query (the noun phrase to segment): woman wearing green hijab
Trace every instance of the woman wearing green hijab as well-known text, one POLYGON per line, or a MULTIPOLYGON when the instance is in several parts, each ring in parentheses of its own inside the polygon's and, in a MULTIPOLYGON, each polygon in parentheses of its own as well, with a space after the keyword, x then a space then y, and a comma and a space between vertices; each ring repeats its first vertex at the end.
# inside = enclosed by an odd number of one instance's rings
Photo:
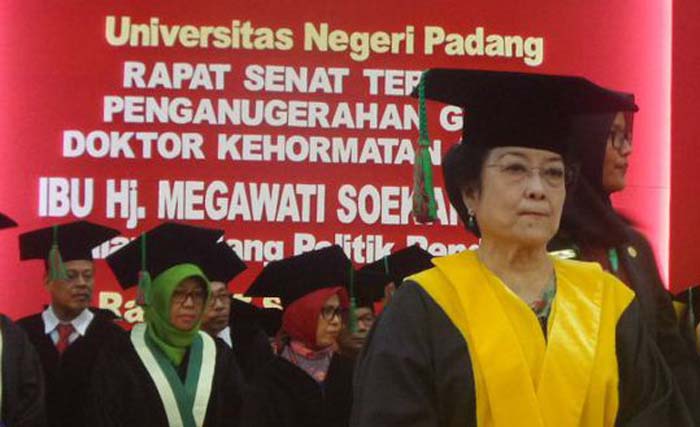
POLYGON ((147 344, 158 348, 173 366, 183 367, 183 360, 188 350, 196 339, 199 344, 203 340, 198 337, 203 309, 209 297, 210 289, 208 281, 198 266, 191 264, 181 264, 172 267, 159 275, 153 283, 152 301, 145 309, 146 332, 145 339, 147 344))
POLYGON ((139 302, 143 305, 145 323, 134 326, 128 338, 107 344, 98 358, 92 377, 92 401, 89 408, 91 426, 212 427, 237 424, 241 385, 239 371, 231 352, 222 342, 214 340, 199 330, 203 313, 210 295, 209 281, 200 267, 200 254, 204 254, 224 234, 219 231, 170 223, 166 223, 146 233, 106 259, 121 284, 126 287, 139 283, 139 302))

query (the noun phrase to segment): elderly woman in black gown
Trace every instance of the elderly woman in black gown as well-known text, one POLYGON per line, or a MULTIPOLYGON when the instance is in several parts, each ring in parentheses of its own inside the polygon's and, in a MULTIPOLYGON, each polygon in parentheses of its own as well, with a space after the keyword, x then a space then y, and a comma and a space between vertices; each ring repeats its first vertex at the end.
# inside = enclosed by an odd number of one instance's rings
POLYGON ((548 255, 547 244, 557 231, 572 168, 568 154, 571 117, 581 113, 634 110, 634 103, 580 78, 464 70, 429 70, 422 83, 426 98, 465 107, 465 130, 462 142, 451 149, 444 159, 443 171, 450 200, 469 229, 481 236, 479 249, 432 260, 436 267, 407 278, 375 325, 356 372, 351 426, 582 426, 693 425, 656 345, 647 333, 634 292, 597 264, 559 260, 548 255))

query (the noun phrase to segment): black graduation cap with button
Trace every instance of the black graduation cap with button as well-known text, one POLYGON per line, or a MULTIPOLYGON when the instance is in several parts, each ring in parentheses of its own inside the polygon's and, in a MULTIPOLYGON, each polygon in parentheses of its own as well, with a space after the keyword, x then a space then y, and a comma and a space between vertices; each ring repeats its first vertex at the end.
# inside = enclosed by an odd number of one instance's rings
POLYGON ((185 224, 170 222, 166 222, 144 233, 117 251, 106 258, 107 262, 122 288, 127 289, 138 285, 139 289, 138 303, 142 305, 148 305, 150 301, 150 290, 152 279, 174 266, 181 264, 193 264, 201 267, 205 263, 205 259, 208 253, 224 234, 224 230, 192 226, 185 224))
POLYGON ((104 242, 120 234, 118 230, 88 221, 76 221, 70 223, 55 225, 23 233, 19 235, 20 260, 43 259, 47 264, 49 280, 63 280, 67 278, 64 262, 76 260, 93 260, 92 250, 104 242))
POLYGON ((298 299, 317 290, 329 287, 340 286, 347 286, 351 275, 352 263, 340 246, 334 245, 328 247, 303 253, 299 255, 268 263, 246 291, 247 296, 259 297, 276 296, 281 298, 282 305, 286 307, 298 299))
POLYGON ((424 72, 418 85, 411 95, 419 99, 419 125, 420 131, 414 171, 414 185, 413 214, 419 222, 430 222, 436 220, 436 207, 433 189, 432 168, 429 149, 431 144, 428 134, 426 100, 432 100, 461 107, 464 111, 462 144, 483 144, 491 148, 511 145, 548 150, 564 155, 569 151, 571 118, 579 114, 625 111, 638 111, 634 101, 624 95, 597 85, 583 77, 480 70, 452 69, 430 69, 424 72))
POLYGON ((10 228, 18 226, 17 225, 17 223, 9 217, 7 215, 0 213, 0 229, 10 228))
POLYGON ((201 267, 209 280, 227 284, 235 277, 242 272, 247 269, 247 265, 240 258, 236 253, 224 240, 213 245, 204 257, 201 267))
POLYGON ((356 306, 355 277, 356 273, 350 260, 340 246, 333 245, 328 247, 307 252, 281 260, 270 262, 255 279, 246 292, 246 296, 259 297, 279 296, 284 307, 285 307, 302 297, 320 289, 337 286, 343 286, 347 288, 350 296, 350 316, 349 323, 351 329, 355 327, 354 310, 356 306))

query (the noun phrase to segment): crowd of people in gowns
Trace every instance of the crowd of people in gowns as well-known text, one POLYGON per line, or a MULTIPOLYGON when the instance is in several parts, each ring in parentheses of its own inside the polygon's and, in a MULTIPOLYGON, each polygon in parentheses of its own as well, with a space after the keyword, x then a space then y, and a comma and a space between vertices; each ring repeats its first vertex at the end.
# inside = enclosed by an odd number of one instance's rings
MULTIPOLYGON (((245 291, 247 298, 279 297, 281 308, 266 308, 233 297, 229 286, 247 266, 226 242, 225 230, 166 221, 148 230, 106 257, 106 264, 124 290, 135 286, 144 321, 124 329, 115 313, 92 306, 96 263, 92 249, 121 234, 118 230, 81 219, 19 234, 20 260, 44 262, 44 288, 51 300, 41 311, 13 321, 0 314, 0 427, 147 427, 187 427, 538 426, 700 426, 700 361, 698 354, 699 297, 691 288, 674 300, 662 283, 651 247, 634 222, 614 209, 609 196, 624 189, 632 148, 633 117, 638 108, 632 95, 606 89, 580 77, 436 68, 425 72, 414 94, 423 110, 428 100, 459 106, 467 112, 462 140, 447 151, 442 164, 445 189, 467 232, 479 238, 478 248, 438 258, 417 246, 407 247, 362 266, 354 265, 340 246, 333 245, 268 263, 245 291)), ((0 229, 19 225, 0 214, 0 229)))

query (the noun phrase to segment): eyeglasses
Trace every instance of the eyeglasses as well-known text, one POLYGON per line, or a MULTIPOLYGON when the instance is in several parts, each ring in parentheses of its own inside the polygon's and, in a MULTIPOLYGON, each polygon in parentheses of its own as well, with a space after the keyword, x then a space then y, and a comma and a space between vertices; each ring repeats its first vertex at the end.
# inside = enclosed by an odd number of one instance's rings
POLYGON ((214 295, 213 293, 208 303, 209 306, 215 306, 217 301, 223 305, 231 305, 232 293, 227 292, 225 293, 214 295))
POLYGON ((321 317, 325 320, 330 321, 337 316, 341 320, 347 316, 348 310, 339 306, 333 307, 335 306, 324 306, 321 310, 321 317))
POLYGON ((557 165, 542 167, 532 167, 522 162, 513 161, 500 164, 491 164, 484 166, 488 168, 497 168, 500 174, 512 183, 516 184, 523 183, 534 176, 534 172, 537 171, 541 179, 553 188, 558 188, 572 183, 575 176, 574 170, 557 165))
POLYGON ((203 305, 206 299, 206 293, 200 290, 194 290, 186 292, 175 290, 172 295, 172 303, 175 304, 182 305, 189 299, 191 299, 195 306, 203 305))
POLYGON ((617 129, 614 129, 609 132, 608 138, 613 148, 618 151, 622 150, 626 143, 630 148, 632 145, 632 134, 628 132, 617 129))

